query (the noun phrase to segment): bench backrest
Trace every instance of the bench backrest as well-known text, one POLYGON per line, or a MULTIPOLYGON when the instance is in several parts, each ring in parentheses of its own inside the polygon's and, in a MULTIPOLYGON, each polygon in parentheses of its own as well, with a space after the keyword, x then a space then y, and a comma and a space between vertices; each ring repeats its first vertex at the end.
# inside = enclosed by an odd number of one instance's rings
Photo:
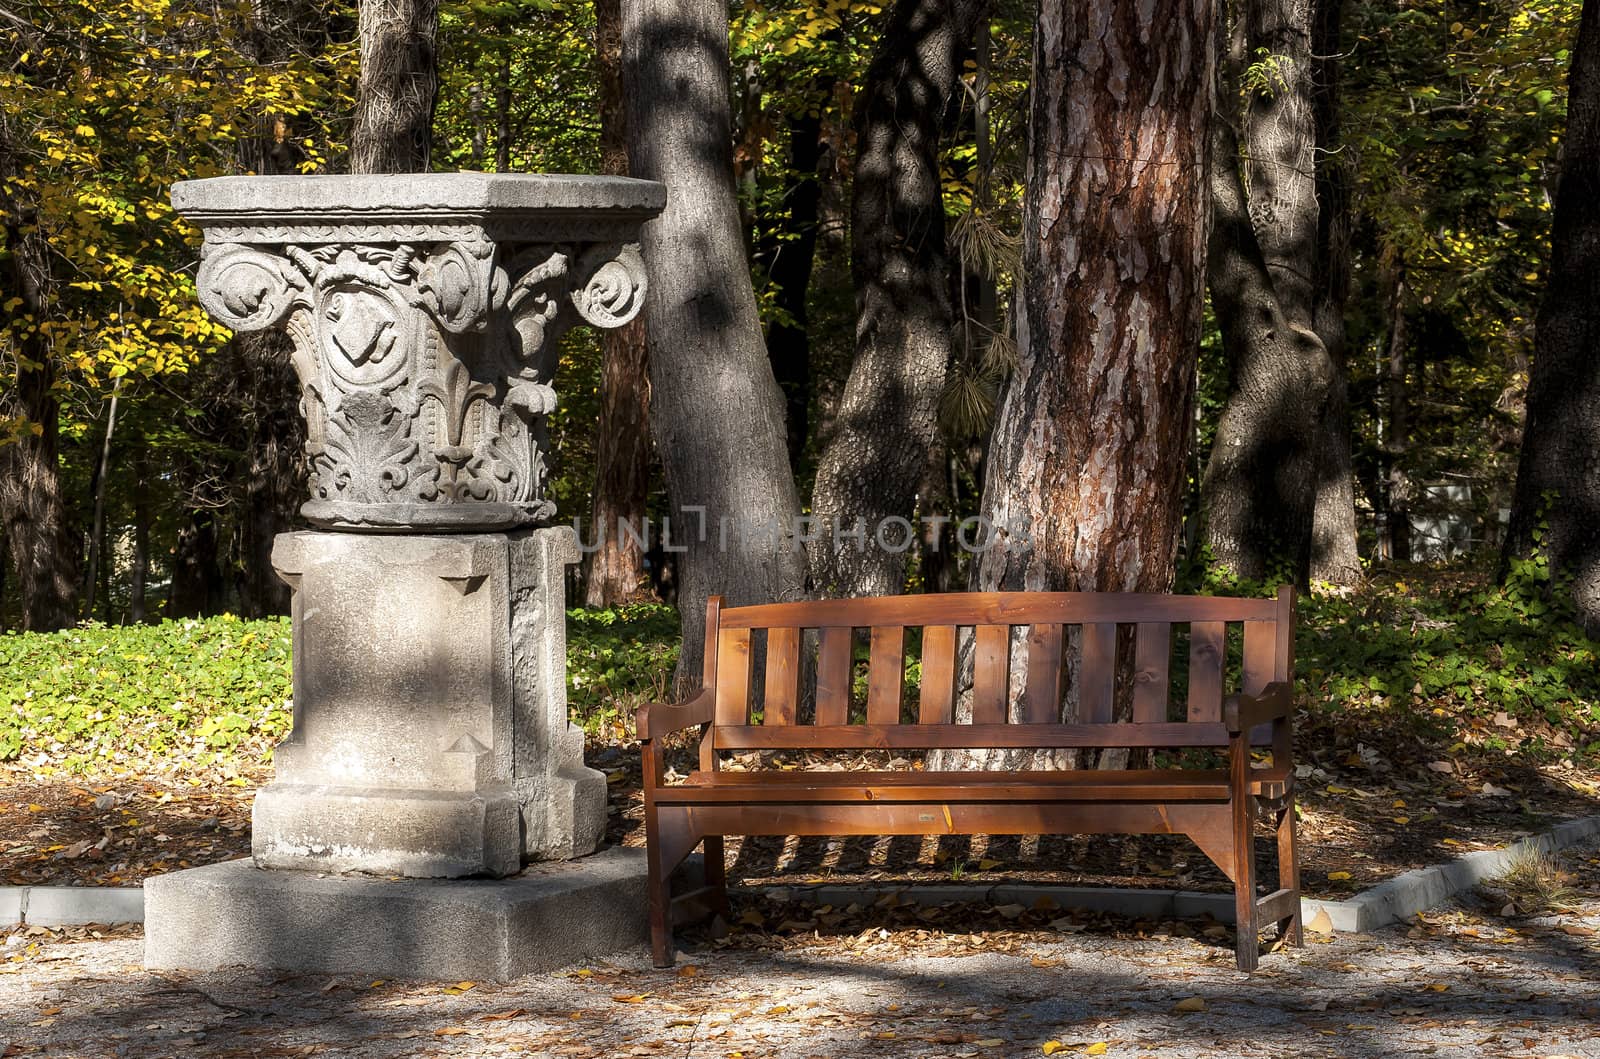
POLYGON ((704 682, 716 695, 708 749, 1071 747, 1190 747, 1226 744, 1221 711, 1225 693, 1259 694, 1270 681, 1292 681, 1294 592, 1287 586, 1270 599, 1105 593, 957 593, 826 600, 724 608, 719 596, 708 601, 704 682), (965 635, 973 637, 971 724, 955 724, 960 646, 965 635), (1077 722, 1061 724, 1068 644, 1078 642, 1076 674, 1077 722), (856 681, 855 645, 857 629, 870 630, 864 706, 851 695, 856 681), (903 696, 908 629, 920 629, 920 684, 903 696), (1025 639, 1024 672, 1011 679, 1013 629, 1025 639), (805 687, 814 687, 815 711, 800 709, 805 687), (753 723, 752 704, 760 701, 759 723, 753 723), (753 672, 756 657, 764 657, 763 673, 753 672))

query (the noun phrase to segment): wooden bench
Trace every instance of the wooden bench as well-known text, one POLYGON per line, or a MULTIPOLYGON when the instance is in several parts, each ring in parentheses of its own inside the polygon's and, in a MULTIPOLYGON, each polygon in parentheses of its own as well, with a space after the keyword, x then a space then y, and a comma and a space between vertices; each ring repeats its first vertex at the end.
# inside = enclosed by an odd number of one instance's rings
POLYGON ((723 835, 876 835, 1180 834, 1188 836, 1235 885, 1238 967, 1252 971, 1259 961, 1259 928, 1270 921, 1292 945, 1302 944, 1293 796, 1292 735, 1294 590, 1284 587, 1273 599, 1070 593, 977 593, 845 599, 727 608, 715 596, 708 602, 703 690, 684 702, 640 707, 636 720, 642 747, 653 959, 658 967, 673 963, 671 873, 703 841, 706 886, 682 897, 726 909, 723 835), (719 768, 721 751, 838 749, 908 751, 965 748, 1215 748, 1226 752, 1227 767, 1000 771, 734 771, 719 768), (1263 808, 1276 831, 1279 883, 1274 892, 1258 897, 1253 834, 1263 808), (681 783, 665 783, 663 737, 699 726, 698 765, 681 783), (961 641, 972 635, 971 723, 956 723, 961 641), (1066 645, 1076 642, 1077 722, 1061 723, 1066 645), (907 629, 920 629, 920 687, 903 696, 907 629), (856 629, 870 629, 865 702, 854 701, 856 629), (752 714, 752 657, 764 657, 758 724, 752 714), (1025 639, 1025 672, 1010 674, 1012 630, 1025 639), (1257 744, 1271 748, 1266 768, 1252 762, 1257 744), (800 706, 814 686, 814 711, 800 706))

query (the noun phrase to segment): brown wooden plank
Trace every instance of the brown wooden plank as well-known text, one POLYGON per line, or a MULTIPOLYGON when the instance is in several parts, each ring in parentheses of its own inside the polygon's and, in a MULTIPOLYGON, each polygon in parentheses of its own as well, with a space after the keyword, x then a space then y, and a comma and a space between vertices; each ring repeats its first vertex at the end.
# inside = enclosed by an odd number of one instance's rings
POLYGON ((655 791, 656 800, 670 804, 809 803, 842 803, 1058 801, 1227 801, 1229 791, 1227 774, 1220 770, 1070 770, 1062 772, 1021 773, 1017 772, 905 773, 862 772, 782 774, 787 782, 776 782, 770 773, 713 773, 716 778, 743 777, 743 781, 675 785, 655 791))
POLYGON ((1119 803, 1115 802, 993 803, 955 803, 838 804, 702 805, 662 805, 660 814, 663 824, 675 817, 691 820, 694 831, 750 835, 782 835, 987 834, 1207 834, 1228 829, 1227 806, 1223 803, 1119 803))
POLYGON ((1249 695, 1259 695, 1263 688, 1275 678, 1275 668, 1277 641, 1276 623, 1272 622, 1244 622, 1242 666, 1240 690, 1249 695))
POLYGON ((717 641, 716 677, 717 683, 715 718, 718 726, 747 724, 749 715, 750 663, 750 648, 751 632, 747 629, 730 629, 723 627, 717 641))
MULTIPOLYGON (((710 595, 707 600, 707 612, 704 644, 717 644, 723 599, 720 595, 710 595)), ((703 688, 710 689, 716 687, 716 651, 707 649, 703 651, 703 688)))
POLYGON ((934 625, 923 628, 919 718, 920 724, 947 724, 953 722, 954 687, 956 663, 956 627, 948 625, 934 625))
POLYGON ((1117 626, 1111 623, 1093 623, 1082 626, 1081 666, 1078 691, 1079 715, 1083 723, 1104 724, 1112 721, 1115 685, 1117 626))
POLYGON ((1060 720, 1063 626, 1056 623, 1040 623, 1031 625, 1028 644, 1028 669, 1023 721, 1029 723, 1052 723, 1060 720))
POLYGON ((848 721, 852 676, 852 647, 853 629, 846 627, 831 627, 820 630, 816 688, 816 725, 845 725, 848 721))
POLYGON ((1220 720, 1226 641, 1226 626, 1224 622, 1198 621, 1191 624, 1190 661, 1187 705, 1189 722, 1214 722, 1220 720))
POLYGON ((1277 599, 1267 599, 1132 593, 1057 593, 1008 592, 1002 593, 947 593, 805 601, 723 609, 723 628, 914 626, 933 624, 969 625, 1108 622, 1113 623, 1270 620, 1277 614, 1277 599))
POLYGON ((767 641, 764 708, 764 723, 771 725, 791 725, 795 723, 798 698, 800 630, 796 628, 776 628, 769 631, 767 641))
POLYGON ((713 728, 717 749, 770 749, 793 748, 838 749, 1035 748, 1058 747, 1211 747, 1228 745, 1228 732, 1222 723, 1171 722, 1142 724, 1125 723, 1064 725, 985 723, 941 725, 874 725, 828 724, 811 727, 717 726, 713 728))
POLYGON ((1277 640, 1275 679, 1293 684, 1294 679, 1294 630, 1296 614, 1296 590, 1290 584, 1279 588, 1277 598, 1276 632, 1277 640))
POLYGON ((903 628, 898 626, 876 626, 871 629, 868 684, 867 724, 895 724, 899 722, 904 672, 903 628))
POLYGON ((1133 699, 1133 721, 1140 723, 1167 722, 1171 648, 1171 627, 1169 623, 1138 623, 1136 630, 1133 699))
POLYGON ((976 629, 972 724, 1003 724, 1007 721, 1009 643, 1010 625, 979 625, 976 629))

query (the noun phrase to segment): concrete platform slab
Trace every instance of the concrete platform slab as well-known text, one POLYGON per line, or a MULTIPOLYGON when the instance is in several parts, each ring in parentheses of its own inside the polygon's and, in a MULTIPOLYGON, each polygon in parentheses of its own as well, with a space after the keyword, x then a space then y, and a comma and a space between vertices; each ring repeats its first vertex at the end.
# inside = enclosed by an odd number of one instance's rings
POLYGON ((249 860, 233 861, 152 878, 145 883, 145 965, 150 968, 218 969, 231 966, 445 980, 508 980, 645 943, 647 934, 644 850, 613 849, 579 860, 534 864, 520 875, 499 879, 395 879, 259 869, 249 860))

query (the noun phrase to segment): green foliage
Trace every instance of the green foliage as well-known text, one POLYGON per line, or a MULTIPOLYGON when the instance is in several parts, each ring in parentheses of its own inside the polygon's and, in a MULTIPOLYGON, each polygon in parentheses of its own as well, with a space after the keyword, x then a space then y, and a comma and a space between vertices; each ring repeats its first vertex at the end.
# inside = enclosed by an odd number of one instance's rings
POLYGON ((646 702, 671 699, 671 683, 679 648, 679 623, 676 609, 665 605, 643 603, 602 610, 568 610, 568 683, 569 709, 573 720, 592 734, 617 735, 622 730, 631 731, 633 709, 646 702))
POLYGON ((53 634, 8 634, 0 637, 0 669, 7 677, 0 685, 0 760, 20 757, 76 772, 115 770, 178 762, 202 767, 230 759, 264 760, 290 727, 290 631, 287 619, 253 622, 226 617, 119 627, 90 626, 53 634))

